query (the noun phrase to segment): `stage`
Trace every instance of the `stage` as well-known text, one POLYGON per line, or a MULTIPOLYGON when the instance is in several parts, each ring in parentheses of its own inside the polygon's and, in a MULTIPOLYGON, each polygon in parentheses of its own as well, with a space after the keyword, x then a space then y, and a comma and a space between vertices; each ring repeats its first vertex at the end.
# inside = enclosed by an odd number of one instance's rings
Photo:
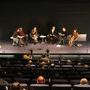
POLYGON ((89 42, 79 43, 83 46, 78 47, 76 46, 70 47, 66 45, 51 44, 45 43, 39 43, 35 44, 31 43, 27 43, 29 44, 22 47, 18 46, 13 46, 11 42, 7 42, 3 41, 5 42, 0 42, 1 47, 0 50, 0 54, 6 54, 4 53, 9 54, 11 54, 18 53, 16 54, 20 53, 19 54, 28 52, 32 49, 33 50, 33 54, 41 54, 46 52, 46 49, 49 49, 51 55, 52 54, 63 54, 61 53, 66 54, 70 54, 68 53, 75 54, 81 54, 81 53, 85 54, 89 54, 90 52, 90 43, 89 42))

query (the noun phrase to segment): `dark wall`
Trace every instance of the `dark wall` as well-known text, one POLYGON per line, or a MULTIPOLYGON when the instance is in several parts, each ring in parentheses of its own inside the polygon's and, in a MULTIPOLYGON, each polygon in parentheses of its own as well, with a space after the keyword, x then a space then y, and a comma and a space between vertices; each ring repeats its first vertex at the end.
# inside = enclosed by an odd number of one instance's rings
POLYGON ((63 25, 67 27, 67 30, 71 31, 73 27, 77 27, 80 33, 87 33, 89 37, 90 21, 90 3, 88 2, 78 2, 62 1, 64 2, 56 1, 34 1, 36 0, 29 2, 9 2, 1 2, 0 5, 0 39, 3 40, 9 40, 10 37, 15 30, 18 26, 22 26, 23 28, 26 32, 30 32, 30 31, 34 25, 38 26, 38 27, 40 34, 47 34, 49 31, 51 26, 54 25, 57 27, 58 31, 60 31, 60 30, 63 25))

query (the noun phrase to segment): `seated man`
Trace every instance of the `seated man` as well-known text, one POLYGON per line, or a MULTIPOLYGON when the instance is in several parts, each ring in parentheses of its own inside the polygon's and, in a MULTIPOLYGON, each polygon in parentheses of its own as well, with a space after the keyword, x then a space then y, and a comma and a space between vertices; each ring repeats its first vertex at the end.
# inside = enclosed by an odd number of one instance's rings
POLYGON ((68 41, 67 36, 68 38, 68 33, 66 28, 64 27, 62 27, 62 29, 60 33, 59 34, 59 44, 64 45, 66 45, 68 41))
POLYGON ((22 46, 25 44, 25 34, 22 28, 19 28, 18 35, 17 37, 19 38, 19 45, 22 46))
POLYGON ((38 76, 37 80, 37 84, 45 84, 45 78, 44 77, 40 75, 41 76, 38 76))
POLYGON ((21 29, 23 28, 19 28, 13 33, 12 37, 10 37, 13 41, 13 45, 17 45, 22 46, 25 44, 25 34, 23 30, 21 29))
POLYGON ((19 82, 15 82, 11 85, 10 90, 21 90, 20 87, 20 83, 19 82))
POLYGON ((42 54, 42 55, 39 61, 39 64, 41 68, 44 68, 45 65, 50 65, 50 61, 49 57, 45 54, 42 54))
POLYGON ((13 41, 12 45, 14 46, 18 45, 19 41, 18 36, 17 38, 19 30, 17 29, 10 38, 10 39, 14 40, 13 41))
POLYGON ((82 78, 80 81, 80 84, 83 85, 88 85, 89 83, 87 79, 86 78, 82 78))

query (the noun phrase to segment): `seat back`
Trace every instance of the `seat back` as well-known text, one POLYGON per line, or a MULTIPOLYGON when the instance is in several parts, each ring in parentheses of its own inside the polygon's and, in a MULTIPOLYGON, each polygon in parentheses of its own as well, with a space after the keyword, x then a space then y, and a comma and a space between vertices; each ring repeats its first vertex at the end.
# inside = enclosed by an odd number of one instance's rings
POLYGON ((30 90, 49 90, 49 85, 47 84, 31 84, 30 86, 30 90))
POLYGON ((71 85, 69 84, 53 84, 51 88, 53 89, 51 90, 71 90, 71 85))
POLYGON ((68 80, 64 79, 52 79, 51 82, 53 84, 68 84, 68 80))
POLYGON ((73 90, 90 90, 90 85, 74 85, 73 88, 73 90))
POLYGON ((87 34, 79 34, 77 40, 78 41, 87 41, 87 34))
POLYGON ((21 90, 28 90, 28 85, 24 83, 22 83, 20 84, 21 90))

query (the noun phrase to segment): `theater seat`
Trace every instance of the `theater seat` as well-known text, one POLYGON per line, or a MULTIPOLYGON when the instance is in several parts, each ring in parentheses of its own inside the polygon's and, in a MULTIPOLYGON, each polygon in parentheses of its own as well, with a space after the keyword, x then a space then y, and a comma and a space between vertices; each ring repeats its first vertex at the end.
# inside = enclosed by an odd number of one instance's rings
POLYGON ((30 83, 30 79, 26 78, 14 78, 14 80, 19 82, 20 83, 30 83))
POLYGON ((79 84, 80 83, 80 79, 76 80, 70 80, 70 82, 72 85, 79 84))
POLYGON ((28 90, 28 85, 24 83, 22 83, 20 84, 21 90, 28 90))
POLYGON ((30 90, 49 90, 49 85, 47 84, 31 84, 30 86, 30 90))
POLYGON ((51 90, 71 90, 71 85, 69 84, 54 84, 51 86, 51 90))
POLYGON ((53 84, 68 84, 68 80, 64 79, 52 79, 51 82, 53 84))
POLYGON ((90 90, 90 85, 83 85, 77 84, 79 85, 74 85, 73 88, 73 90, 90 90))

